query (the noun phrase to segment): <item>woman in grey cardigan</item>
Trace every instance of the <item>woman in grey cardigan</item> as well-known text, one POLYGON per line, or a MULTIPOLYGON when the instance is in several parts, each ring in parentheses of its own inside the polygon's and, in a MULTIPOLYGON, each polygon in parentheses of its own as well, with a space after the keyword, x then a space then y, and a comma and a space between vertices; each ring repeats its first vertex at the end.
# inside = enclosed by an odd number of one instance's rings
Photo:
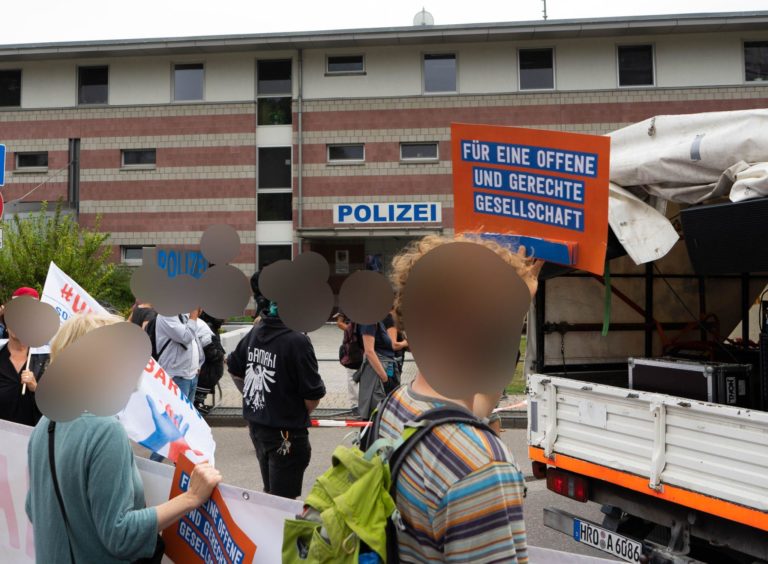
MULTIPOLYGON (((121 563, 152 557, 156 548, 158 533, 187 513, 203 504, 221 479, 220 473, 208 464, 197 464, 192 474, 188 490, 181 495, 155 507, 146 508, 143 487, 126 433, 115 417, 100 417, 84 413, 72 421, 56 423, 54 437, 56 474, 69 525, 68 531, 55 493, 49 461, 49 419, 43 416, 33 431, 28 448, 30 486, 26 501, 26 511, 34 529, 36 561, 62 563, 121 563)), ((64 348, 91 330, 123 320, 117 317, 88 315, 77 317, 63 325, 51 344, 52 363, 64 348)))

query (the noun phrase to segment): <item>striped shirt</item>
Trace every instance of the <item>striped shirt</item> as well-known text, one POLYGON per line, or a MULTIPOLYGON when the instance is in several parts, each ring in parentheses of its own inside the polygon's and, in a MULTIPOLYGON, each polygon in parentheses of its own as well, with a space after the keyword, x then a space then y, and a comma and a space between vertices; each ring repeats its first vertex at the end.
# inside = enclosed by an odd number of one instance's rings
MULTIPOLYGON (((526 536, 522 507, 525 488, 522 475, 502 442, 492 433, 467 424, 447 424, 438 427, 415 448, 403 464, 398 478, 395 501, 405 525, 405 531, 398 531, 399 556, 402 562, 418 564, 430 562, 528 563, 526 536)), ((417 394, 408 386, 402 386, 391 398, 382 416, 380 437, 397 438, 401 436, 405 423, 423 412, 445 404, 438 400, 417 394)))

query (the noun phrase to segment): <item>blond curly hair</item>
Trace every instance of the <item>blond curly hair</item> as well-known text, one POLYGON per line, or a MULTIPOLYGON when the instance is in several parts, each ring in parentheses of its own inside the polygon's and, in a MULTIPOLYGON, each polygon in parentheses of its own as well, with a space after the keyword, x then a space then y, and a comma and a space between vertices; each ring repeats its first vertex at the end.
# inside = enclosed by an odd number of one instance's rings
POLYGON ((534 271, 534 259, 513 252, 509 248, 489 239, 482 238, 479 234, 471 233, 460 233, 451 237, 440 235, 428 235, 411 243, 397 255, 393 258, 390 279, 395 293, 394 312, 400 328, 404 328, 402 309, 402 294, 408 280, 411 270, 418 261, 429 252, 448 243, 459 242, 468 242, 481 245, 491 250, 516 270, 517 273, 530 288, 535 288, 537 283, 537 275, 534 271))

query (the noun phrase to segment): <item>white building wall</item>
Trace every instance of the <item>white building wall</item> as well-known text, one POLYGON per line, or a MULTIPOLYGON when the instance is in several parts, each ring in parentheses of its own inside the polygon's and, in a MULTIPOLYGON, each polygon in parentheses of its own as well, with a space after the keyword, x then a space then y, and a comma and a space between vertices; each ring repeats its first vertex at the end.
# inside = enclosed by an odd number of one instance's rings
POLYGON ((15 65, 11 68, 22 68, 22 108, 70 107, 76 105, 76 64, 70 61, 62 62, 28 62, 21 65, 15 65))
POLYGON ((661 36, 655 39, 657 74, 657 85, 661 87, 675 87, 698 86, 704 84, 713 86, 741 84, 744 80, 743 44, 739 34, 698 34, 694 36, 661 36))
POLYGON ((152 104, 168 103, 171 98, 171 65, 168 59, 162 58, 138 58, 134 59, 114 59, 110 61, 109 90, 110 104, 117 105, 152 104))
MULTIPOLYGON (((458 61, 458 94, 485 94, 518 92, 518 72, 517 51, 521 48, 551 47, 555 49, 555 90, 567 91, 616 89, 618 84, 617 45, 651 43, 655 46, 656 87, 676 88, 737 85, 744 84, 743 40, 768 40, 767 30, 745 35, 737 32, 592 38, 583 39, 539 40, 491 43, 368 47, 364 48, 309 49, 304 51, 304 95, 306 99, 405 97, 423 95, 422 58, 425 53, 456 52, 458 61), (326 76, 326 57, 330 55, 364 54, 367 74, 348 76, 326 76)), ((0 68, 23 68, 22 108, 70 107, 76 105, 77 66, 108 64, 110 68, 110 105, 162 104, 171 102, 172 63, 199 62, 205 63, 205 102, 240 102, 256 99, 256 60, 292 58, 294 71, 293 96, 298 96, 297 55, 295 51, 262 51, 245 53, 123 58, 3 63, 0 68)))
POLYGON ((256 65, 255 58, 251 55, 224 55, 222 56, 206 56, 205 61, 205 100, 213 102, 236 101, 244 101, 253 100, 255 96, 255 72, 256 65))

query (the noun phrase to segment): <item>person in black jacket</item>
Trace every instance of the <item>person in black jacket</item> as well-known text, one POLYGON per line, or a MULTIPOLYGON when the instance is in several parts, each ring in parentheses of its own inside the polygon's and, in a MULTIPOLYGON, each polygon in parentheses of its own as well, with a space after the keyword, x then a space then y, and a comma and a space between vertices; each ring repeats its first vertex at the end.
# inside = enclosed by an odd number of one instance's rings
POLYGON ((276 304, 270 304, 269 308, 262 311, 261 319, 239 343, 227 360, 228 369, 231 375, 244 379, 243 396, 243 416, 248 422, 250 436, 255 448, 266 493, 294 499, 301 495, 303 476, 311 457, 309 437, 310 415, 326 392, 318 367, 314 349, 308 337, 287 327, 278 316, 276 304))

